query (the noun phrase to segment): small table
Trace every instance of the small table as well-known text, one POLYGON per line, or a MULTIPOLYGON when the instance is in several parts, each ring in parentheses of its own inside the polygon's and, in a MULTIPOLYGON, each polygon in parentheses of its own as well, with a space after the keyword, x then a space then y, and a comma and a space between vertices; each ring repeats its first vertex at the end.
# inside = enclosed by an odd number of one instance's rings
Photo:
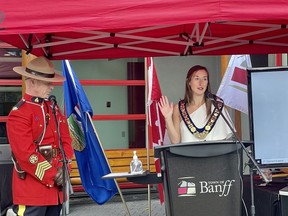
POLYGON ((112 173, 102 176, 102 179, 108 179, 117 178, 121 178, 126 177, 128 181, 135 183, 142 184, 154 184, 161 183, 162 181, 161 175, 160 178, 157 173, 151 173, 147 170, 146 170, 141 173, 131 174, 133 173, 127 172, 112 173))

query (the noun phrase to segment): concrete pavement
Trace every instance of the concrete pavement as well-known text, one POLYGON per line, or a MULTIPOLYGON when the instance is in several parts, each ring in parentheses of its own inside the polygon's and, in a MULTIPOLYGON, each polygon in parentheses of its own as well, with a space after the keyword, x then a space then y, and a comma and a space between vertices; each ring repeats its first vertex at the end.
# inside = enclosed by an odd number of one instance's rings
MULTIPOLYGON (((127 211, 119 195, 115 195, 112 199, 103 205, 99 205, 93 201, 90 197, 85 196, 81 197, 70 197, 69 214, 66 216, 77 216, 81 215, 90 216, 124 216, 128 215, 127 211)), ((149 213, 147 193, 136 194, 123 194, 126 203, 129 210, 131 216, 149 216, 149 213)), ((161 205, 157 193, 151 193, 151 216, 165 216, 165 204, 161 205)))

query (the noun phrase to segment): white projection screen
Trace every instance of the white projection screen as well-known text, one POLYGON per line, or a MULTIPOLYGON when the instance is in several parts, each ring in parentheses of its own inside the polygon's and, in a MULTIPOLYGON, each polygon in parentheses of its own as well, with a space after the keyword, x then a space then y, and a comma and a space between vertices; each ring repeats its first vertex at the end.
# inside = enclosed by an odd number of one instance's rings
POLYGON ((288 68, 256 68, 248 69, 248 95, 249 113, 251 138, 254 142, 253 151, 256 162, 258 163, 260 167, 288 167, 288 68))

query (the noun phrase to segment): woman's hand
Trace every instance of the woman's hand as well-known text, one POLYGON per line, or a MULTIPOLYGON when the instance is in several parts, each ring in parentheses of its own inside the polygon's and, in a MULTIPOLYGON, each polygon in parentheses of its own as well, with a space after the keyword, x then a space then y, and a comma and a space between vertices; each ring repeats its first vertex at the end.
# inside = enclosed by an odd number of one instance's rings
POLYGON ((163 115, 165 119, 170 118, 172 118, 173 110, 173 103, 168 104, 170 103, 169 102, 167 96, 162 96, 160 99, 159 103, 158 104, 162 114, 163 115))

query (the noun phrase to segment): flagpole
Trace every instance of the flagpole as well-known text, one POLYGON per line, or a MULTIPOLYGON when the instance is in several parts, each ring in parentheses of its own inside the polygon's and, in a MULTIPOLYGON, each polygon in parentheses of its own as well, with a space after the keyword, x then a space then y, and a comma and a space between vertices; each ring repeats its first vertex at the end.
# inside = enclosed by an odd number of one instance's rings
MULTIPOLYGON (((111 167, 106 156, 105 152, 103 148, 97 132, 93 123, 93 121, 89 113, 90 112, 86 112, 86 114, 87 114, 91 124, 93 128, 93 130, 96 136, 99 141, 99 146, 100 146, 104 156, 109 168, 110 172, 112 172, 111 167)), ((118 183, 114 177, 113 179, 117 188, 122 201, 129 216, 131 216, 130 212, 128 208, 127 204, 124 199, 123 195, 119 186, 118 183)))
MULTIPOLYGON (((146 118, 146 131, 145 135, 146 137, 146 141, 147 159, 147 168, 149 171, 150 173, 150 152, 149 139, 148 132, 149 128, 148 111, 148 76, 147 60, 147 56, 145 59, 145 92, 146 92, 145 96, 145 100, 146 108, 145 106, 146 118)), ((148 204, 149 216, 151 216, 151 193, 150 184, 147 185, 148 195, 147 193, 148 199, 148 204)))

